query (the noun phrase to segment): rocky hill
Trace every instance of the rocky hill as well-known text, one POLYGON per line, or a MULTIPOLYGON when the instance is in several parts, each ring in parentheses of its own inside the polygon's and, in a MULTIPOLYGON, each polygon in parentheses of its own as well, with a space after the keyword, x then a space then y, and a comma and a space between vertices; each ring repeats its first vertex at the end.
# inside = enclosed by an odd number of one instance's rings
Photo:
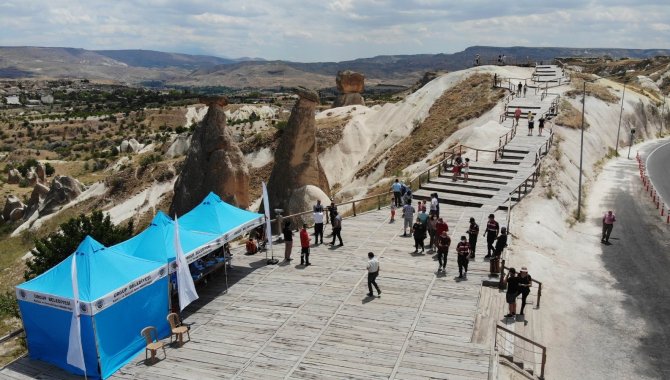
POLYGON ((557 57, 591 57, 608 56, 616 59, 625 57, 642 59, 670 55, 670 50, 660 49, 563 48, 557 47, 503 47, 476 46, 451 54, 388 55, 337 62, 320 62, 306 63, 282 61, 263 61, 257 58, 230 59, 217 57, 171 53, 146 50, 104 50, 96 51, 68 48, 24 47, 0 47, 0 77, 11 78, 79 78, 113 80, 134 84, 140 84, 149 81, 164 85, 203 86, 223 86, 237 88, 252 88, 287 87, 299 85, 315 88, 333 87, 333 77, 338 71, 351 70, 364 73, 370 84, 383 83, 410 85, 420 79, 426 71, 459 70, 472 66, 475 56, 479 54, 481 64, 495 64, 499 55, 505 55, 507 63, 527 64, 531 62, 550 61, 557 57))

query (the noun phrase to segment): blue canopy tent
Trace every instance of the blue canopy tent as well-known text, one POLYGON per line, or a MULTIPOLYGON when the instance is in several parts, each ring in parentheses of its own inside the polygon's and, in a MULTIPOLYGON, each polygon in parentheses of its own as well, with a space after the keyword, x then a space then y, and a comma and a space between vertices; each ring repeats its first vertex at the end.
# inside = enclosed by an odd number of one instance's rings
MULTIPOLYGON (((210 192, 201 203, 190 211, 179 218, 179 222, 180 226, 187 230, 204 232, 214 234, 218 236, 218 242, 220 246, 250 231, 265 222, 265 218, 263 214, 251 212, 231 205, 221 200, 219 196, 212 192, 210 192)), ((207 252, 194 252, 186 255, 190 263, 207 252)))
POLYGON ((145 342, 139 331, 150 325, 156 327, 160 336, 165 336, 170 332, 166 317, 169 303, 164 293, 168 283, 166 263, 135 257, 118 252, 113 253, 91 237, 86 237, 71 256, 41 275, 16 287, 16 294, 23 322, 30 357, 48 362, 76 374, 83 375, 83 371, 67 363, 67 356, 73 300, 71 269, 73 255, 77 255, 76 263, 81 315, 80 319, 82 343, 87 375, 96 378, 107 378, 145 348, 145 342))

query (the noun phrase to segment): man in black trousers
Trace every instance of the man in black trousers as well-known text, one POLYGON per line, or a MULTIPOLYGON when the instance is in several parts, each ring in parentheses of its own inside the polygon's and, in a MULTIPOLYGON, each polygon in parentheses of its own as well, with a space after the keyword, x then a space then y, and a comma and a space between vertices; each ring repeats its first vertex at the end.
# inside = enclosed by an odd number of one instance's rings
POLYGON ((373 297, 373 293, 372 286, 376 289, 379 297, 381 295, 381 291, 376 282, 376 278, 378 277, 379 271, 379 262, 375 257, 373 252, 369 252, 368 255, 369 260, 367 264, 368 278, 368 285, 369 293, 366 295, 369 297, 373 297))
POLYGON ((484 258, 490 258, 492 254, 495 250, 494 245, 493 245, 498 235, 499 231, 499 225, 495 218, 494 214, 489 214, 488 220, 484 234, 487 239, 487 254, 484 258))

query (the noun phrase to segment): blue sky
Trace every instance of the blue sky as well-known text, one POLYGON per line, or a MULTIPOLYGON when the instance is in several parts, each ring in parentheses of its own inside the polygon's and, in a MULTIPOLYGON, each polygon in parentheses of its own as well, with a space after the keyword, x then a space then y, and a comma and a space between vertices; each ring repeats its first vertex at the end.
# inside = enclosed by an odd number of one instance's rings
POLYGON ((452 53, 473 45, 650 48, 670 48, 670 0, 655 1, 523 0, 492 1, 476 0, 336 0, 307 1, 289 0, 194 0, 189 2, 168 0, 87 0, 3 0, 0 4, 0 46, 61 46, 91 49, 145 49, 235 57, 257 57, 307 62, 322 61, 336 61, 390 54, 452 53))

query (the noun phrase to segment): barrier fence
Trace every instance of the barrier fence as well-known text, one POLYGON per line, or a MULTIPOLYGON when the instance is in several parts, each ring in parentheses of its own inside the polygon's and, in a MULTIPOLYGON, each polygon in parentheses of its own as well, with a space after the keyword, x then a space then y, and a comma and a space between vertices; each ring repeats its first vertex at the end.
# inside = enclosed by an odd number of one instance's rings
MULTIPOLYGON (((545 346, 538 343, 496 323, 496 329, 494 346, 500 357, 507 359, 508 361, 524 370, 524 367, 528 364, 532 364, 534 369, 538 365, 540 370, 538 375, 539 379, 544 379, 547 356, 547 350, 545 346), (530 348, 518 343, 517 339, 530 344, 530 348)), ((535 371, 527 371, 533 376, 535 371)))
POLYGON ((657 210, 660 210, 660 216, 664 219, 667 224, 670 224, 670 206, 666 206, 665 202, 657 192, 646 171, 646 166, 642 159, 641 155, 637 151, 636 158, 638 164, 639 172, 645 193, 648 193, 651 199, 657 210))

